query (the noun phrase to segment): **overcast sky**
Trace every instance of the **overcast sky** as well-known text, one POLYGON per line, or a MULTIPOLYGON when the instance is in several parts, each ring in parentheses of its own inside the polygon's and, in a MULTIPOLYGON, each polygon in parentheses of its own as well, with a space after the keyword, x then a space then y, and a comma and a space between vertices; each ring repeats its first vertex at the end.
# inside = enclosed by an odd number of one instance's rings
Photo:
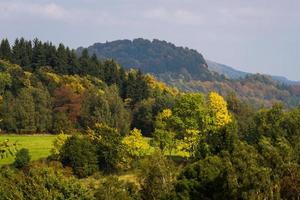
POLYGON ((120 39, 132 39, 140 37, 150 39, 156 38, 168 41, 180 46, 185 46, 197 50, 208 59, 232 66, 243 71, 264 73, 276 75, 282 75, 294 80, 300 80, 300 0, 162 0, 31 0, 0 0, 0 38, 6 37, 12 41, 17 37, 24 36, 27 40, 36 37, 44 41, 48 40, 57 44, 61 42, 73 48, 80 46, 88 46, 96 42, 102 42, 120 39))

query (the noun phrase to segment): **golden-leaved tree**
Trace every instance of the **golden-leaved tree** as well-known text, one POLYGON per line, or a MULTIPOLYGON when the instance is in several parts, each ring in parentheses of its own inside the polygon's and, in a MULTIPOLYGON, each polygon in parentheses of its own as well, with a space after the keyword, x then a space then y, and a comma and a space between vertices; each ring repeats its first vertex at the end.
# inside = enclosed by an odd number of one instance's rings
POLYGON ((223 127, 232 121, 232 118, 227 108, 227 103, 222 96, 215 92, 211 92, 208 96, 207 108, 208 110, 207 114, 204 119, 204 129, 207 131, 216 131, 223 127))
POLYGON ((122 142, 125 146, 125 148, 128 153, 130 157, 137 158, 141 157, 145 155, 146 155, 149 150, 150 147, 148 143, 143 137, 141 131, 138 129, 134 128, 130 133, 129 135, 124 137, 122 141, 122 142))

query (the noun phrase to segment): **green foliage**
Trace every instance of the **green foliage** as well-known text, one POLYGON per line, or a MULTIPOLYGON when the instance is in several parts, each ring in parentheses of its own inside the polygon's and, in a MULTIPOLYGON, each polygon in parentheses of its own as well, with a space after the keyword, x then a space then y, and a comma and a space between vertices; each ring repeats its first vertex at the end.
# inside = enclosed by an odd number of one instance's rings
POLYGON ((96 148, 88 139, 84 137, 73 136, 69 138, 68 138, 62 147, 59 154, 60 159, 63 165, 72 167, 74 174, 78 176, 79 178, 83 178, 88 176, 94 173, 98 168, 97 156, 96 152, 96 148))
POLYGON ((60 155, 61 148, 62 148, 69 137, 69 136, 63 133, 60 133, 60 134, 56 136, 53 142, 53 146, 51 150, 51 153, 50 158, 52 159, 59 160, 61 159, 59 153, 60 155))
POLYGON ((117 178, 113 176, 109 176, 105 179, 107 180, 102 181, 100 187, 96 190, 95 194, 95 198, 97 199, 110 200, 125 200, 138 199, 137 188, 132 184, 121 181, 117 178))
POLYGON ((1 142, 0 143, 0 159, 1 159, 5 158, 9 156, 13 156, 17 150, 18 145, 17 142, 10 142, 9 139, 5 139, 5 141, 1 142))
POLYGON ((172 153, 172 149, 173 151, 176 147, 176 142, 175 133, 167 129, 167 120, 172 116, 172 112, 170 109, 166 109, 157 115, 155 123, 155 130, 153 134, 153 139, 154 145, 159 147, 160 150, 165 151, 169 151, 170 155, 172 153))
POLYGON ((88 132, 88 136, 92 142, 96 145, 97 149, 97 156, 99 167, 102 170, 106 172, 112 172, 126 167, 127 162, 126 161, 126 151, 123 143, 122 142, 122 138, 120 133, 117 129, 109 127, 108 125, 104 124, 96 124, 94 128, 95 129, 90 129, 88 132))
POLYGON ((178 199, 230 199, 231 197, 230 191, 226 191, 226 187, 225 183, 226 181, 226 176, 224 172, 225 170, 225 166, 221 158, 215 156, 213 157, 208 157, 187 167, 182 173, 179 177, 179 179, 176 185, 176 195, 178 199))
POLYGON ((179 199, 238 199, 278 199, 278 191, 275 183, 272 182, 271 177, 271 169, 260 165, 260 157, 256 150, 252 147, 243 143, 239 143, 234 151, 230 154, 227 152, 223 152, 221 156, 209 156, 186 167, 179 177, 176 186, 176 194, 179 199))
POLYGON ((140 179, 141 189, 141 193, 142 199, 169 199, 169 195, 172 193, 175 180, 176 180, 177 171, 175 168, 173 163, 165 157, 160 151, 156 152, 145 160, 142 166, 140 179))
POLYGON ((7 167, 1 169, 0 176, 0 198, 4 200, 9 199, 27 200, 28 199, 42 199, 46 200, 59 199, 69 199, 67 200, 76 199, 89 200, 94 198, 93 196, 86 186, 85 186, 72 176, 66 176, 67 172, 62 169, 62 167, 54 163, 54 166, 41 165, 31 166, 27 172, 19 171, 14 170, 7 167))
POLYGON ((17 168, 22 168, 28 165, 31 159, 31 156, 29 154, 29 150, 24 148, 23 148, 18 151, 17 151, 14 163, 12 164, 17 168))

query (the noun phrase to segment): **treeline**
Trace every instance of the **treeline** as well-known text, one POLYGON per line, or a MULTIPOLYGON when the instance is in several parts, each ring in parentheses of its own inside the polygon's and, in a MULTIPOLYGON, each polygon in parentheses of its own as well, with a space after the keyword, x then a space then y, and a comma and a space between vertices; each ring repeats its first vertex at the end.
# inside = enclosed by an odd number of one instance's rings
POLYGON ((117 127, 125 133, 131 127, 137 127, 143 129, 145 134, 150 134, 153 125, 152 121, 156 113, 160 111, 173 95, 171 90, 159 89, 154 77, 142 75, 140 71, 132 70, 126 71, 113 60, 99 61, 95 55, 90 57, 85 49, 79 57, 73 51, 61 44, 57 48, 49 42, 44 43, 36 39, 32 41, 27 41, 22 38, 16 40, 12 48, 7 40, 3 39, 0 46, 0 88, 2 103, 0 107, 0 118, 3 119, 0 124, 0 128, 5 132, 29 133, 44 132, 57 133, 61 131, 81 130, 92 126, 98 122, 105 122, 112 126, 117 127), (146 106, 152 111, 146 116, 141 116, 146 106), (146 121, 146 125, 142 122, 146 121))
POLYGON ((158 78, 169 85, 176 87, 182 91, 191 91, 204 93, 208 93, 211 91, 216 91, 224 96, 234 93, 241 99, 253 105, 257 108, 259 108, 263 106, 267 107, 271 107, 275 103, 281 102, 287 107, 291 108, 296 107, 300 105, 300 98, 299 85, 285 85, 275 81, 269 76, 258 74, 249 75, 239 79, 209 80, 211 81, 193 80, 187 80, 180 77, 173 76, 168 74, 161 74, 158 78))

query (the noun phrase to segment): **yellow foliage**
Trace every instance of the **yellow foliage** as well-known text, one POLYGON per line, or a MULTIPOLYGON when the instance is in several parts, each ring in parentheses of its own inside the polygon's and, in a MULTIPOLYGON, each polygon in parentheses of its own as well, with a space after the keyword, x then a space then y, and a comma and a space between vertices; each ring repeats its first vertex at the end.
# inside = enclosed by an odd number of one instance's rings
POLYGON ((180 155, 184 157, 188 157, 191 156, 192 153, 195 152, 196 148, 197 147, 200 136, 200 131, 198 130, 192 129, 187 129, 184 137, 183 140, 180 140, 176 143, 178 143, 177 148, 180 155))
POLYGON ((232 119, 229 112, 227 108, 227 103, 222 96, 215 92, 211 92, 209 95, 208 106, 209 112, 211 115, 212 120, 213 124, 210 124, 218 128, 220 128, 224 126, 232 121, 232 119))
POLYGON ((75 92, 80 94, 84 92, 86 88, 88 88, 92 86, 92 84, 90 80, 89 80, 85 77, 83 78, 77 75, 67 75, 63 76, 64 83, 69 87, 75 92))
POLYGON ((175 95, 179 93, 179 91, 175 88, 168 87, 165 83, 158 81, 154 76, 150 74, 146 74, 145 77, 146 82, 147 82, 150 87, 150 88, 155 89, 157 89, 163 92, 165 92, 175 95))
POLYGON ((125 145, 126 149, 131 156, 134 157, 139 157, 143 156, 149 151, 150 147, 148 143, 143 137, 140 130, 135 128, 130 132, 130 133, 128 136, 124 137, 123 141, 121 142, 125 145))
POLYGON ((172 111, 169 109, 164 109, 161 114, 162 119, 166 119, 172 116, 172 111))
POLYGON ((56 83, 57 84, 59 84, 61 81, 61 77, 57 74, 49 72, 46 73, 46 74, 50 80, 56 83))

